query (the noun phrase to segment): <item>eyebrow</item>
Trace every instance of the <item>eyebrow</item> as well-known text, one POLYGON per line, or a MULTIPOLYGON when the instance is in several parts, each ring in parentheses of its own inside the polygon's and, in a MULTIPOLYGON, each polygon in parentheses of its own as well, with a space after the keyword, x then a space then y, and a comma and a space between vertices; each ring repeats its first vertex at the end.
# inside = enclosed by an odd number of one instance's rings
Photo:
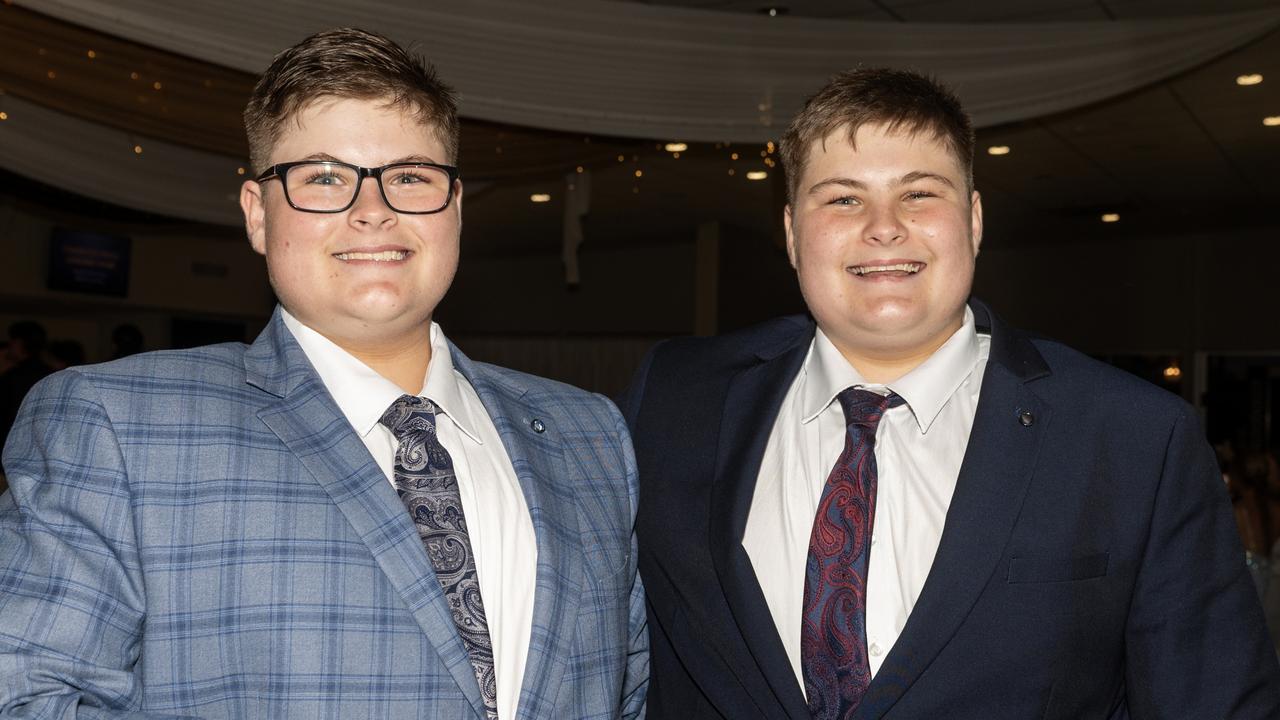
MULTIPOLYGON (((943 175, 924 171, 911 171, 894 181, 892 185, 899 186, 922 180, 933 180, 954 189, 955 185, 950 179, 943 175)), ((867 185, 860 180, 844 177, 833 177, 822 180, 809 188, 808 193, 812 194, 828 186, 836 186, 859 190, 867 190, 867 185)))
MULTIPOLYGON (((406 155, 391 161, 385 164, 390 165, 408 163, 419 163, 438 164, 435 160, 428 156, 424 155, 406 155)), ((314 153, 302 159, 304 161, 331 162, 346 162, 330 154, 321 152, 322 153, 314 153)))

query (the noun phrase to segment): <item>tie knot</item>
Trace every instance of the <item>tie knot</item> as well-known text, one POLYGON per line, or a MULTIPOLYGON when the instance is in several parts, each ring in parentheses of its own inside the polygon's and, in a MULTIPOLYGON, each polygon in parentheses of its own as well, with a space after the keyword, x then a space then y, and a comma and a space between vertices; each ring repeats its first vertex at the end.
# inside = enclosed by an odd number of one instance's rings
POLYGON ((895 393, 884 395, 860 388, 850 387, 839 393, 837 397, 841 405, 847 425, 854 425, 874 429, 878 424, 886 410, 891 407, 896 407, 904 403, 903 398, 895 393))
POLYGON ((406 394, 399 397, 382 415, 379 422, 388 428, 398 440, 410 434, 424 432, 435 433, 435 416, 439 409, 431 400, 406 394))

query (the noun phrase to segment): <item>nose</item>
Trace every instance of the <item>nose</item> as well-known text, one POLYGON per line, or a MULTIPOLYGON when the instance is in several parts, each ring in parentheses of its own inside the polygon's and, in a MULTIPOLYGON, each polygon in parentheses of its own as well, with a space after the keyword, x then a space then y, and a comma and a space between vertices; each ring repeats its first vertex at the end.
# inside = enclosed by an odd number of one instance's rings
POLYGON ((872 208, 870 216, 864 230, 864 240, 869 243, 880 245, 891 245, 899 243, 905 239, 906 227, 892 206, 879 205, 872 208))
POLYGON ((374 177, 365 177, 358 188, 356 200, 348 212, 350 222, 354 225, 363 229, 369 229, 394 224, 397 218, 396 214, 385 201, 380 191, 378 179, 374 177))

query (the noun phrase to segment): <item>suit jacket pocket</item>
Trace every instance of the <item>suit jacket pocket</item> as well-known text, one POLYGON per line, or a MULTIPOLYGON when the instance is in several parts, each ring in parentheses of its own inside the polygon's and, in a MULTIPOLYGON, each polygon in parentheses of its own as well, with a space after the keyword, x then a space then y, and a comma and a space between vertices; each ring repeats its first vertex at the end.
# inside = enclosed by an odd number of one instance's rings
POLYGON ((1106 576, 1109 562, 1109 553, 1103 553, 1073 557, 1047 556, 1015 556, 1010 559, 1007 576, 1007 583, 1035 583, 1076 581, 1106 576))

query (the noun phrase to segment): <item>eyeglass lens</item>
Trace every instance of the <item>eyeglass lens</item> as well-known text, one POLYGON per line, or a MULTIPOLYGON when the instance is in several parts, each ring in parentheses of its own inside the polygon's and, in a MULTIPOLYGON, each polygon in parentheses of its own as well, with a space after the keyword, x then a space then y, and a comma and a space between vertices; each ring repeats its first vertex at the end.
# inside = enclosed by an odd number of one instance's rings
MULTIPOLYGON (((286 179, 286 188, 291 202, 300 209, 319 211, 341 210, 351 204, 359 185, 359 177, 356 168, 320 162, 295 166, 289 169, 286 179)), ((432 212, 442 209, 448 202, 451 182, 447 172, 438 168, 413 164, 391 165, 383 171, 380 179, 384 196, 393 210, 404 212, 432 212)))

